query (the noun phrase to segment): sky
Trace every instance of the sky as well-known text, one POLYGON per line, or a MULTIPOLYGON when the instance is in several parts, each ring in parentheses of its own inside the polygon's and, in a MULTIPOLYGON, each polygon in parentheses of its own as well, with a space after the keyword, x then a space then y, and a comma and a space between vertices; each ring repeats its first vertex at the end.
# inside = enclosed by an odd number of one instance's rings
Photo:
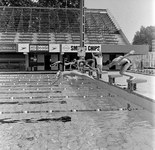
POLYGON ((111 13, 120 27, 123 32, 129 41, 131 43, 132 43, 134 36, 137 31, 140 31, 140 27, 143 26, 145 27, 150 26, 155 26, 155 0, 85 0, 84 5, 85 3, 85 7, 89 8, 102 9, 108 9, 111 13))

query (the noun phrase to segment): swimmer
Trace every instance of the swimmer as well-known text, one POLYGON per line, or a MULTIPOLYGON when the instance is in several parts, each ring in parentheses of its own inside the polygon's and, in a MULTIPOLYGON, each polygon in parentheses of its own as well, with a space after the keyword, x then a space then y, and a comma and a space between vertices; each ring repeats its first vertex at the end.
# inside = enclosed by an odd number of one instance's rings
POLYGON ((133 80, 135 78, 132 76, 124 73, 127 71, 127 68, 128 70, 131 65, 132 67, 132 63, 131 60, 127 58, 129 56, 134 54, 136 52, 133 50, 131 51, 125 55, 124 56, 120 56, 114 59, 113 59, 111 63, 107 65, 109 68, 115 65, 117 65, 121 66, 119 73, 122 75, 130 77, 129 78, 129 80, 133 80))
POLYGON ((92 54, 93 58, 95 58, 97 63, 97 70, 100 75, 102 72, 102 65, 103 63, 102 52, 98 52, 94 54, 96 55, 94 55, 93 51, 92 54))
POLYGON ((64 66, 71 65, 75 64, 75 62, 72 62, 64 63, 60 61, 58 61, 54 63, 49 66, 53 67, 59 64, 64 65, 64 66))
POLYGON ((76 66, 77 62, 77 60, 75 59, 71 62, 66 62, 68 61, 63 62, 61 61, 57 61, 50 65, 50 67, 54 67, 59 64, 60 64, 64 67, 65 67, 69 65, 70 65, 70 69, 71 69, 71 66, 74 65, 76 66))
POLYGON ((84 67, 86 63, 85 59, 83 58, 85 57, 81 57, 78 61, 77 59, 77 67, 78 71, 84 72, 83 71, 84 67))
POLYGON ((56 79, 60 79, 61 77, 65 78, 63 77, 70 76, 85 76, 94 80, 95 79, 91 76, 90 76, 86 73, 81 73, 81 72, 77 70, 74 70, 70 71, 62 71, 64 72, 58 71, 56 75, 56 79))
POLYGON ((87 59, 86 62, 86 66, 89 67, 90 70, 94 70, 96 69, 92 67, 93 63, 95 62, 94 59, 87 59))

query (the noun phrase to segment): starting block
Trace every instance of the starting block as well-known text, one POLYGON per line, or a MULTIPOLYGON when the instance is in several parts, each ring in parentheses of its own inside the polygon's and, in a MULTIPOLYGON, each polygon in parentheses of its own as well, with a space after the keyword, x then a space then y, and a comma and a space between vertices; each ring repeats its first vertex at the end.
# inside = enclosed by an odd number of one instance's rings
POLYGON ((137 89, 137 84, 140 83, 144 83, 148 81, 146 79, 136 78, 132 80, 127 79, 129 80, 127 80, 128 85, 128 89, 129 91, 133 91, 137 89))
POLYGON ((84 67, 84 72, 86 73, 87 71, 90 76, 93 74, 93 72, 92 74, 93 70, 90 70, 89 67, 84 67))
POLYGON ((89 70, 88 74, 91 76, 93 75, 93 70, 89 70))
POLYGON ((102 74, 104 74, 109 73, 107 71, 103 71, 100 73, 97 72, 97 79, 101 79, 102 78, 102 74))
POLYGON ((101 79, 102 78, 102 74, 98 73, 97 74, 97 79, 101 79))
POLYGON ((110 85, 115 84, 115 78, 122 77, 124 77, 122 75, 118 74, 111 74, 113 75, 108 75, 109 81, 109 83, 110 85))

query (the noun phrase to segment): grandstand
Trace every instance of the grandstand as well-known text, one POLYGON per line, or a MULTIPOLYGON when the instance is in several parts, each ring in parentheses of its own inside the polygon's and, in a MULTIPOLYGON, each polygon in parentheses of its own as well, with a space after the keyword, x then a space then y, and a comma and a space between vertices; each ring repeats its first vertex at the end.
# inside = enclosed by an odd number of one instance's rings
MULTIPOLYGON (((76 44, 80 43, 80 9, 70 8, 67 9, 63 8, 41 8, 35 7, 37 8, 31 7, 5 7, 0 6, 0 43, 41 43, 70 44, 76 44)), ((85 44, 93 44, 114 45, 126 45, 130 44, 111 14, 107 9, 85 9, 85 44)))
MULTIPOLYGON (((5 70, 28 70, 32 71, 41 70, 48 70, 55 71, 63 69, 59 66, 54 68, 50 68, 50 64, 56 61, 66 58, 70 61, 77 57, 77 48, 80 43, 80 25, 81 21, 80 8, 58 8, 36 7, 10 7, 0 6, 0 71, 5 70)), ((146 44, 142 46, 136 45, 131 45, 118 24, 108 9, 89 9, 85 8, 85 32, 84 37, 85 47, 89 48, 86 54, 86 59, 93 57, 89 52, 97 49, 94 48, 98 47, 102 51, 103 55, 103 61, 111 60, 117 56, 122 55, 133 49, 136 51, 136 54, 145 54, 148 52, 146 44)), ((119 69, 117 68, 110 68, 113 69, 119 69)))

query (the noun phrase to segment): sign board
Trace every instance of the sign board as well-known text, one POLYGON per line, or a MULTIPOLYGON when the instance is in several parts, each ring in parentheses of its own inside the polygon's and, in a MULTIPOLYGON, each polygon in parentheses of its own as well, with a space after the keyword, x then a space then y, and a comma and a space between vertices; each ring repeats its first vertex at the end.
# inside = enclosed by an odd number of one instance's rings
POLYGON ((29 46, 30 50, 29 48, 30 52, 48 52, 49 50, 49 45, 47 44, 30 44, 30 48, 29 46))
POLYGON ((87 51, 85 52, 101 52, 101 45, 94 44, 90 45, 90 44, 85 46, 87 46, 87 51))
MULTIPOLYGON (((71 53, 75 53, 76 52, 77 54, 78 50, 78 46, 79 47, 81 46, 78 44, 62 44, 62 52, 65 53, 65 52, 68 53, 66 52, 71 53)), ((85 44, 85 48, 87 53, 90 52, 97 52, 101 51, 101 45, 95 44, 85 44)))
POLYGON ((85 57, 86 50, 85 47, 78 47, 78 57, 85 57))
POLYGON ((58 52, 60 52, 60 44, 49 44, 49 52, 53 53, 58 52))
POLYGON ((29 44, 24 44, 26 43, 22 44, 18 44, 18 52, 28 53, 29 51, 29 44))
POLYGON ((16 52, 17 50, 17 45, 15 44, 0 44, 0 52, 16 52))

